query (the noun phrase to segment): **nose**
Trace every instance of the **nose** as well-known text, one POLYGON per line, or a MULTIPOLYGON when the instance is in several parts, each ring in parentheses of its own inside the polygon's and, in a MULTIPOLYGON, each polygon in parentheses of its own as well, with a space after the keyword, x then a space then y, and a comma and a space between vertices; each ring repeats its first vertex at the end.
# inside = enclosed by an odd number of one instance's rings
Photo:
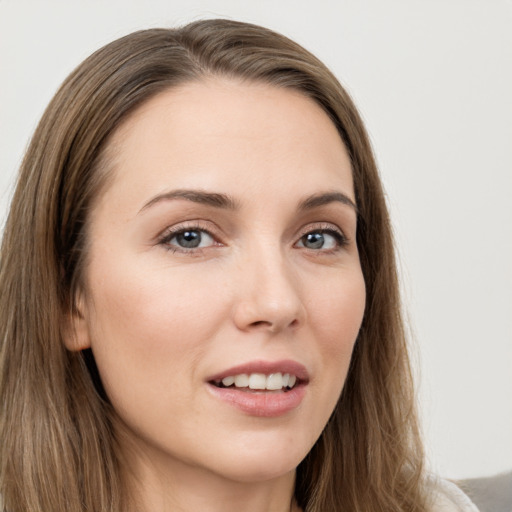
POLYGON ((234 321, 239 330, 246 331, 262 330, 271 333, 277 333, 289 329, 294 329, 304 322, 306 315, 306 311, 302 298, 300 278, 290 262, 287 262, 280 250, 266 250, 252 253, 240 267, 234 311, 234 321))

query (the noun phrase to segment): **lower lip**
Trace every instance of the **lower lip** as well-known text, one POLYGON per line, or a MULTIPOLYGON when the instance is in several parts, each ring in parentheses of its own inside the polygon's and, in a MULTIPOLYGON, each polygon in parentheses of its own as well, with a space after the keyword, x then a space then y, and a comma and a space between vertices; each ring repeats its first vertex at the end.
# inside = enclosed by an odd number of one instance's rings
POLYGON ((208 384, 209 389, 216 397, 240 410, 248 415, 262 417, 276 417, 281 416, 291 411, 299 406, 305 396, 306 384, 302 384, 296 385, 293 389, 283 392, 247 391, 235 388, 220 388, 209 383, 208 384))

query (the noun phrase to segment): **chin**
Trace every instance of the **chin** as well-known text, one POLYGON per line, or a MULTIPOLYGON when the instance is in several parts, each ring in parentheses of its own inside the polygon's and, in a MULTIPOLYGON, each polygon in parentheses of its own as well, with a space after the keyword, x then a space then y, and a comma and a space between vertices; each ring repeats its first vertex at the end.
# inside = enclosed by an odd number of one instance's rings
POLYGON ((289 439, 288 441, 270 442, 261 439, 253 440, 248 439, 246 446, 233 445, 227 454, 218 456, 215 465, 216 471, 231 480, 243 483, 251 483, 262 482, 282 477, 294 473, 297 467, 307 454, 311 447, 309 443, 305 446, 300 444, 298 440, 289 439))
POLYGON ((229 468, 217 468, 216 471, 221 473, 223 477, 231 481, 245 484, 252 483, 267 482, 271 480, 275 480, 295 473, 296 468, 299 464, 291 464, 286 461, 281 461, 277 464, 267 461, 258 462, 252 461, 245 465, 230 466, 229 468))

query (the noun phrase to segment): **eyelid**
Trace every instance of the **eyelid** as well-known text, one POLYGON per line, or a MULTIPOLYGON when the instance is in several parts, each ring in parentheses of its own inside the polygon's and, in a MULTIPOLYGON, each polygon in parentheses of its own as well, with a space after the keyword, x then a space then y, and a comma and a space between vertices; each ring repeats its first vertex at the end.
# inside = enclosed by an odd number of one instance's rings
POLYGON ((304 226, 299 230, 298 237, 299 239, 309 233, 317 231, 324 232, 331 232, 339 234, 343 239, 348 241, 348 237, 347 237, 342 229, 335 224, 328 222, 320 222, 316 223, 311 223, 304 226))
MULTIPOLYGON (((201 220, 188 220, 165 228, 156 238, 156 243, 171 251, 186 254, 197 254, 211 247, 218 247, 224 245, 216 229, 211 229, 212 222, 201 220), (208 247, 186 248, 180 248, 179 246, 169 244, 169 241, 179 234, 187 230, 204 232, 213 239, 214 243, 208 247)), ((319 232, 330 234, 335 237, 338 245, 335 249, 314 250, 314 252, 319 252, 323 253, 334 252, 349 243, 350 241, 341 228, 335 224, 330 222, 318 222, 307 224, 301 228, 296 236, 295 246, 300 242, 303 237, 310 233, 319 232)))
MULTIPOLYGON (((319 250, 311 250, 315 252, 324 253, 333 252, 348 244, 350 240, 345 234, 342 229, 335 224, 324 222, 319 222, 306 225, 299 231, 297 240, 294 245, 297 245, 302 239, 306 235, 311 233, 318 232, 330 234, 336 238, 338 245, 335 249, 319 250)), ((309 248, 303 247, 307 250, 309 248)))
POLYGON ((169 242, 171 240, 177 235, 185 231, 200 231, 205 233, 211 237, 215 243, 208 247, 213 247, 223 245, 218 235, 210 227, 211 223, 199 220, 188 220, 166 228, 157 236, 156 243, 163 246, 168 250, 175 252, 180 252, 189 254, 194 252, 197 253, 207 248, 206 247, 190 248, 191 249, 181 248, 178 246, 170 245, 169 242))

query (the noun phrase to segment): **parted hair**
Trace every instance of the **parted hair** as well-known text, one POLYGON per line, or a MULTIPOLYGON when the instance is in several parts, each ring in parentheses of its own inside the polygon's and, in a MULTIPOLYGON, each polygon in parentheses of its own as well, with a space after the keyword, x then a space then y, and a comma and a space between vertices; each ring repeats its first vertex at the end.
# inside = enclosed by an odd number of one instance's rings
POLYGON ((126 492, 118 444, 115 413, 104 393, 91 351, 69 352, 63 343, 65 319, 77 312, 76 298, 82 282, 88 249, 88 219, 92 206, 108 183, 109 171, 106 152, 111 136, 136 108, 165 89, 214 76, 267 83, 276 87, 293 89, 313 99, 333 121, 350 155, 358 214, 357 241, 367 294, 365 313, 342 394, 320 438, 297 469, 295 498, 305 512, 365 511, 414 512, 427 510, 423 487, 423 453, 418 429, 411 371, 401 312, 392 232, 379 176, 365 127, 350 97, 330 71, 316 57, 286 37, 259 26, 227 20, 201 20, 176 29, 152 29, 135 32, 104 46, 75 69, 62 85, 47 108, 35 132, 22 163, 3 236, 0 260, 0 487, 4 510, 11 512, 126 512, 134 508, 126 492))

